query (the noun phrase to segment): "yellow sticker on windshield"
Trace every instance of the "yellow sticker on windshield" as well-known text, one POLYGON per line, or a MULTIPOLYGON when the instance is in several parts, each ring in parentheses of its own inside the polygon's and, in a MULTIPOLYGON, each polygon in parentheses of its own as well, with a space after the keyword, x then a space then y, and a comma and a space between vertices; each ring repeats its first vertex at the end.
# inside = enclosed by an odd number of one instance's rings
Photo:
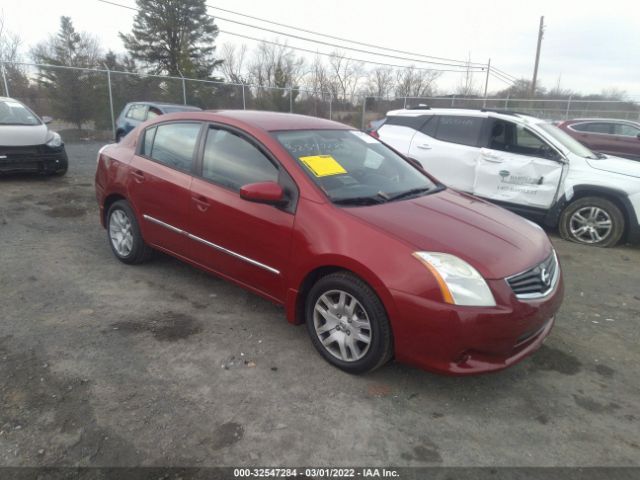
POLYGON ((298 157, 316 177, 321 177, 334 175, 348 173, 331 155, 317 155, 313 156, 298 157))

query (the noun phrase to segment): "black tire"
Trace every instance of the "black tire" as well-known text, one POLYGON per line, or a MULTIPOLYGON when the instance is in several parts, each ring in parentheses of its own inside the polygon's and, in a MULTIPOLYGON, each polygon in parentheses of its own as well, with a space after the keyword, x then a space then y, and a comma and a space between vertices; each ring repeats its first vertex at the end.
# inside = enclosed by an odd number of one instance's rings
POLYGON ((115 140, 116 143, 120 143, 120 142, 125 135, 124 132, 119 131, 119 132, 116 133, 115 140))
POLYGON ((358 374, 373 371, 388 362, 393 357, 393 343, 391 327, 385 310, 380 300, 374 291, 363 281, 358 277, 348 272, 336 272, 323 277, 316 282, 307 295, 305 307, 305 315, 307 328, 313 344, 320 354, 331 364, 349 373, 358 374), (314 312, 316 303, 322 295, 335 290, 343 291, 350 295, 357 300, 368 318, 371 327, 370 332, 370 341, 368 349, 362 358, 356 360, 344 361, 333 355, 322 343, 316 331, 314 324, 314 312))
POLYGON ((151 257, 153 250, 144 241, 142 237, 137 219, 135 214, 129 203, 125 200, 120 200, 113 203, 108 210, 106 218, 107 234, 108 241, 112 251, 117 258, 124 263, 129 264, 138 264, 146 261, 151 257), (130 223, 130 231, 132 235, 132 243, 130 251, 124 255, 118 251, 111 237, 111 230, 110 228, 112 217, 116 212, 120 212, 124 214, 130 223))
MULTIPOLYGON (((569 204, 563 211, 560 218, 559 229, 561 236, 566 240, 587 245, 602 247, 613 247, 619 242, 623 235, 625 230, 625 218, 618 206, 610 200, 600 197, 583 197, 569 204), (588 209, 594 207, 604 212, 599 218, 605 219, 607 215, 610 220, 611 227, 605 236, 600 230, 599 233, 603 235, 599 241, 592 238, 581 238, 572 232, 572 224, 577 227, 575 216, 579 211, 588 209)), ((590 234, 585 234, 585 236, 590 236, 590 234)))

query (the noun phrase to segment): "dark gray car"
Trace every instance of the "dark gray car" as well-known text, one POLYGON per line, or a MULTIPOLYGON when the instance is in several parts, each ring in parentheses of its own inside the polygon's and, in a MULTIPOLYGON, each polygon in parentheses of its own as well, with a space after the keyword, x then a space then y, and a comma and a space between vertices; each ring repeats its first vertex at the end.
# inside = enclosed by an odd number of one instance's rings
POLYGON ((201 111, 201 108, 193 106, 167 103, 143 102, 132 102, 126 104, 116 121, 116 133, 115 139, 117 143, 128 133, 140 124, 157 116, 163 114, 187 111, 201 111))

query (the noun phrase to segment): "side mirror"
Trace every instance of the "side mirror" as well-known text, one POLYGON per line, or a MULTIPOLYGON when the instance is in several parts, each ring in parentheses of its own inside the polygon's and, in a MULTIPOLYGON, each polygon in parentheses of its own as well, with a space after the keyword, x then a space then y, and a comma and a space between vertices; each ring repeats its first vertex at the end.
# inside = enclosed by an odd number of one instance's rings
POLYGON ((637 136, 637 137, 640 141, 640 132, 637 136))
POLYGON ((53 120, 53 118, 49 116, 44 116, 43 115, 42 120, 45 124, 48 124, 52 122, 53 120))
POLYGON ((413 166, 418 169, 422 171, 424 171, 424 168, 420 162, 414 158, 410 157, 405 157, 408 162, 413 166))
POLYGON ((245 200, 260 203, 270 204, 274 205, 283 203, 285 200, 285 194, 282 186, 277 183, 272 181, 249 184, 242 186, 240 190, 240 197, 245 200))

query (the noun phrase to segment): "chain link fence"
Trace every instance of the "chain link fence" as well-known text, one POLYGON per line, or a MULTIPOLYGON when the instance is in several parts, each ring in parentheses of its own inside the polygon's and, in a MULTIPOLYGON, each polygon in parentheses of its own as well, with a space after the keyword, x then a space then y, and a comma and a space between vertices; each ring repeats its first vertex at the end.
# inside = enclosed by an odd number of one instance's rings
POLYGON ((248 109, 290 112, 332 119, 364 129, 373 121, 382 118, 391 110, 418 106, 422 104, 435 107, 508 109, 552 120, 559 120, 578 117, 611 117, 635 120, 640 119, 640 104, 628 101, 591 100, 567 98, 559 99, 474 98, 451 95, 435 97, 406 97, 384 98, 356 95, 346 99, 337 98, 328 92, 295 87, 282 88, 230 83, 170 76, 146 75, 141 73, 24 63, 2 63, 1 94, 20 100, 41 116, 49 116, 54 119, 52 128, 60 132, 68 143, 82 139, 109 140, 114 137, 114 121, 127 103, 138 101, 194 105, 204 109, 248 109))

